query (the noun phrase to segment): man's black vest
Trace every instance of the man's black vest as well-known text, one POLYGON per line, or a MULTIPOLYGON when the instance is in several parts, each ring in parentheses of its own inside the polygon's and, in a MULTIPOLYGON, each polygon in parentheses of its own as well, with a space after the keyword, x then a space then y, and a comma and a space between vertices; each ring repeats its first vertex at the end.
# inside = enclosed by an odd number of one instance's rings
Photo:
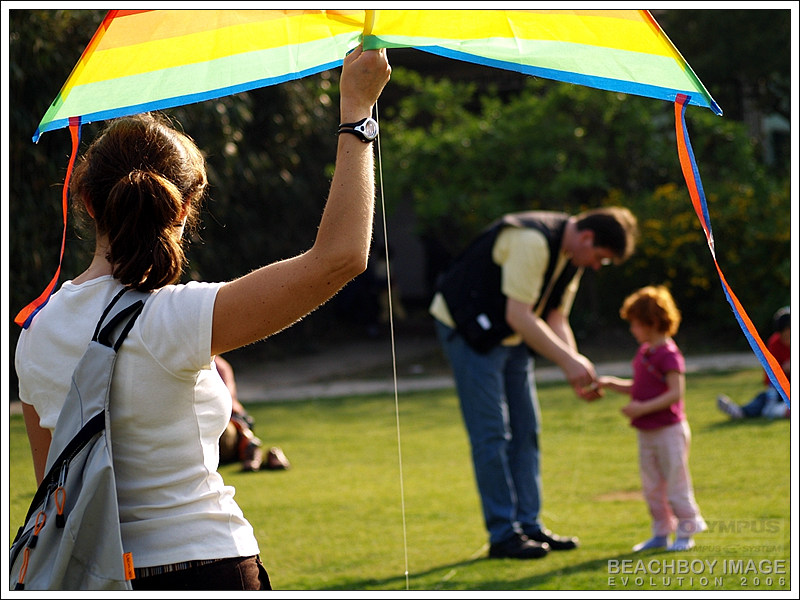
MULTIPOLYGON (((501 291, 502 270, 492 259, 493 248, 500 231, 510 226, 530 228, 540 231, 547 240, 550 251, 549 262, 540 294, 549 287, 559 256, 565 228, 569 216, 563 213, 540 211, 530 211, 506 215, 490 224, 451 264, 437 279, 437 290, 443 295, 458 332, 479 352, 486 352, 514 333, 508 325, 505 317, 507 297, 501 291)), ((554 284, 541 314, 544 319, 549 311, 558 307, 567 286, 578 270, 569 262, 554 284)), ((538 306, 540 298, 533 305, 538 306)))

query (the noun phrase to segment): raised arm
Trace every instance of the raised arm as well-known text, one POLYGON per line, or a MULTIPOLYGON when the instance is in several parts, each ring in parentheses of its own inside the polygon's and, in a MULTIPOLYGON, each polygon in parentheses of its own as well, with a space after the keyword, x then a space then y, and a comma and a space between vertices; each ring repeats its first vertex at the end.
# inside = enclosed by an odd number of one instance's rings
MULTIPOLYGON (((330 299, 348 282, 366 269, 371 239, 374 207, 374 146, 348 134, 339 136, 335 170, 328 198, 314 244, 309 250, 295 257, 267 265, 225 285, 219 290, 215 304, 211 351, 213 355, 234 349, 265 338, 291 325, 330 299)), ((341 122, 354 122, 369 116, 391 73, 385 50, 362 51, 360 46, 345 58, 342 69, 340 88, 341 94, 340 114, 341 122)))

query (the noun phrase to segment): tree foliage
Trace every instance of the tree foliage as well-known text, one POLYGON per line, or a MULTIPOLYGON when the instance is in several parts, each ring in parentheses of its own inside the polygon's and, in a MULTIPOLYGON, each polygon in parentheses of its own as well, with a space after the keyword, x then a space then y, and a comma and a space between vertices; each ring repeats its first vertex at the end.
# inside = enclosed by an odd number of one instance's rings
POLYGON ((751 117, 748 113, 755 106, 761 114, 777 113, 789 119, 791 110, 790 106, 792 81, 791 60, 792 14, 789 8, 777 9, 773 8, 723 9, 653 10, 656 19, 685 58, 691 57, 690 64, 723 109, 727 117, 739 121, 744 121, 751 117))

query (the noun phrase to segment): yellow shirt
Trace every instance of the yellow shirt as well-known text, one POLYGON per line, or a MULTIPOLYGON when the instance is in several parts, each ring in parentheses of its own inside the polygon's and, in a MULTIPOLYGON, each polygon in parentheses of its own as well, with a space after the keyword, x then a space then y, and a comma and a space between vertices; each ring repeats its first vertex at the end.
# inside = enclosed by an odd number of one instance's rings
MULTIPOLYGON (((502 268, 501 289, 504 295, 520 302, 533 304, 542 294, 542 288, 550 257, 550 250, 545 236, 537 230, 529 228, 507 227, 500 232, 493 248, 492 258, 495 263, 502 268)), ((443 296, 439 292, 433 298, 429 311, 436 319, 451 327, 455 325, 443 296)), ((581 272, 580 269, 565 291, 560 308, 566 315, 570 311, 578 286, 581 272)), ((556 280, 558 275, 568 262, 568 257, 562 253, 557 264, 552 280, 556 280)), ((515 345, 521 343, 521 336, 515 334, 502 341, 503 345, 515 345)), ((538 315, 541 311, 541 306, 537 310, 538 315)))

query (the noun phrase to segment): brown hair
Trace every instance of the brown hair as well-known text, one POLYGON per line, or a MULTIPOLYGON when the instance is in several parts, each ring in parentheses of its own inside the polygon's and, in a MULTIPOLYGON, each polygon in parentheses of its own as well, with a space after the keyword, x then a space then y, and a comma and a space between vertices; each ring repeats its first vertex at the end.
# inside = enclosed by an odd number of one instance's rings
POLYGON ((633 254, 639 233, 637 219, 628 208, 621 207, 604 207, 586 211, 576 215, 576 226, 579 231, 588 229, 594 232, 594 246, 611 250, 619 263, 624 262, 633 254))
POLYGON ((113 120, 91 145, 75 167, 70 184, 74 210, 81 218, 85 211, 94 221, 97 233, 108 237, 109 245, 107 257, 113 268, 113 275, 123 283, 137 289, 149 291, 178 281, 186 263, 180 232, 184 214, 187 229, 191 230, 196 225, 199 208, 207 183, 204 159, 198 148, 190 138, 177 130, 163 117, 149 113, 113 120))
POLYGON ((635 292, 625 299, 620 310, 620 316, 627 321, 636 320, 646 325, 654 327, 660 332, 672 337, 677 331, 681 321, 681 314, 675 303, 670 291, 663 285, 657 286, 646 286, 635 292))

